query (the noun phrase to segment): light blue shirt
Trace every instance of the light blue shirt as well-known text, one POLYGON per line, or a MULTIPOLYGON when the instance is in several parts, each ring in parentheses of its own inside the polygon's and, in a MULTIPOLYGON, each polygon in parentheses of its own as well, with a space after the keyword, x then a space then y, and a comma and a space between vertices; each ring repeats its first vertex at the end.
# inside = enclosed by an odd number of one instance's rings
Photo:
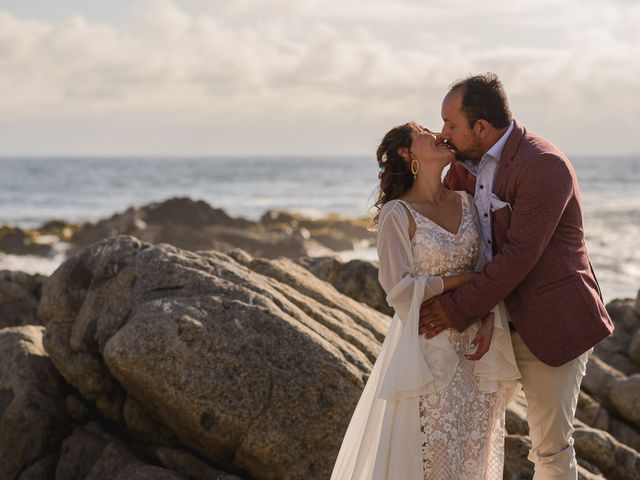
POLYGON ((475 164, 469 161, 462 162, 467 169, 477 177, 476 183, 474 201, 478 212, 480 223, 482 239, 485 243, 484 251, 486 260, 490 261, 492 257, 491 210, 497 199, 492 199, 492 193, 502 152, 509 136, 513 130, 514 126, 513 120, 509 127, 496 143, 484 154, 479 163, 475 164))

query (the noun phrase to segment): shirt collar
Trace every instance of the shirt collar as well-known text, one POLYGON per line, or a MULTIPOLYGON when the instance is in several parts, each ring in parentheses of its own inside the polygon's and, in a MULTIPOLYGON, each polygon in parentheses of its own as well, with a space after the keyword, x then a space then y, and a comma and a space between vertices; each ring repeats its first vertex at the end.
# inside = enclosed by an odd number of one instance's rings
POLYGON ((496 143, 487 151, 483 157, 489 156, 499 162, 505 145, 509 136, 513 130, 515 122, 511 121, 509 127, 496 143))

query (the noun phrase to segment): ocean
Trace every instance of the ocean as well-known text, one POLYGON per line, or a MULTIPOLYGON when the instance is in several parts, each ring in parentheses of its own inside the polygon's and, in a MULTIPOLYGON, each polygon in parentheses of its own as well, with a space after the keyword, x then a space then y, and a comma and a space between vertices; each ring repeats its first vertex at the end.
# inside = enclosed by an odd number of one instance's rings
MULTIPOLYGON (((377 166, 373 156, 347 157, 285 157, 143 158, 0 158, 0 225, 7 224, 23 227, 37 227, 49 219, 61 219, 74 222, 102 219, 127 208, 178 196, 200 199, 233 215, 256 220, 268 209, 293 211, 316 217, 334 213, 349 217, 359 217, 367 214, 375 198, 377 166)), ((572 158, 580 183, 583 200, 587 246, 606 300, 623 297, 635 297, 640 285, 640 156, 623 157, 580 157, 572 158)), ((51 258, 23 257, 0 255, 0 269, 13 269, 50 274, 63 259, 62 251, 58 251, 51 258)), ((373 248, 339 253, 342 258, 376 258, 373 248)))

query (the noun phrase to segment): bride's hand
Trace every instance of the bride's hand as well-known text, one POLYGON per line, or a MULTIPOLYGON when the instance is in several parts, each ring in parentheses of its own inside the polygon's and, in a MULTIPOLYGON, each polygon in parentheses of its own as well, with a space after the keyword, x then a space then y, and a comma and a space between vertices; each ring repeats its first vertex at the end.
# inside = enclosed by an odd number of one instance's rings
POLYGON ((482 324, 472 342, 472 345, 477 345, 477 349, 474 353, 465 355, 468 360, 476 361, 482 358, 486 354, 490 347, 494 326, 494 313, 491 312, 481 319, 482 324))

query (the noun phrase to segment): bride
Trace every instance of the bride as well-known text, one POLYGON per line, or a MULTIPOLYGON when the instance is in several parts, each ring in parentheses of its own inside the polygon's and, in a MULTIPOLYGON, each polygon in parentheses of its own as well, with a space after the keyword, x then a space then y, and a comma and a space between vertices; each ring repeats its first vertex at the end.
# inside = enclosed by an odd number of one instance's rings
POLYGON ((472 197, 465 193, 447 190, 441 182, 443 170, 455 156, 435 134, 412 122, 394 128, 386 134, 377 150, 380 184, 374 221, 378 228, 379 280, 395 313, 382 347, 346 432, 331 476, 331 480, 416 480, 420 479, 485 480, 502 479, 504 458, 504 419, 507 400, 516 391, 518 374, 504 308, 501 303, 473 326, 461 334, 454 330, 446 330, 429 340, 418 334, 419 306, 429 298, 473 280, 473 271, 481 268, 483 259, 477 215, 472 197))

